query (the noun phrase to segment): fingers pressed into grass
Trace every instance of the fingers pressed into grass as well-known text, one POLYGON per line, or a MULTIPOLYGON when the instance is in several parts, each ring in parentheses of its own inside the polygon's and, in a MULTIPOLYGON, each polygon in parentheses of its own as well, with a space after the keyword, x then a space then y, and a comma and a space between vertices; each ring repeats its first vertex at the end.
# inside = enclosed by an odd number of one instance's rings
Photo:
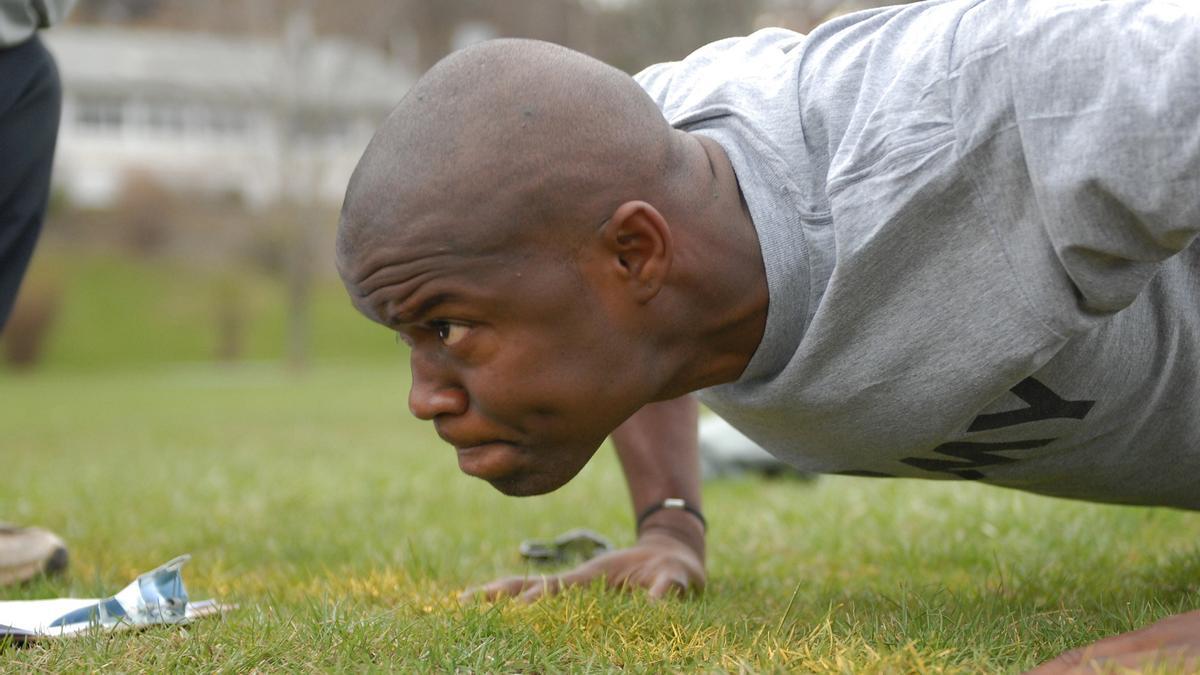
POLYGON ((524 602, 533 602, 547 595, 555 595, 570 587, 585 586, 595 580, 604 578, 603 576, 597 577, 595 573, 585 566, 578 569, 558 575, 546 576, 531 580, 530 586, 522 593, 520 600, 524 602))
POLYGON ((529 603, 535 601, 544 595, 552 595, 561 591, 564 587, 581 583, 580 579, 573 578, 567 574, 562 575, 516 576, 503 579, 478 587, 469 588, 459 595, 460 601, 465 602, 478 600, 493 602, 506 598, 513 598, 520 602, 529 603))
POLYGON ((627 575, 611 576, 599 574, 586 566, 559 575, 519 576, 508 577, 482 586, 469 588, 459 595, 459 601, 464 602, 479 600, 491 602, 511 597, 522 603, 532 603, 546 596, 556 595, 568 588, 598 583, 607 588, 624 591, 635 591, 644 588, 650 600, 659 600, 670 596, 681 597, 700 589, 700 586, 691 584, 687 576, 680 572, 666 572, 658 574, 651 580, 636 581, 627 575))
POLYGON ((650 599, 655 600, 663 599, 669 595, 678 596, 683 596, 688 592, 689 588, 687 578, 679 574, 666 573, 658 576, 650 587, 648 593, 650 599))
POLYGON ((491 602, 507 597, 514 597, 524 592, 535 579, 527 576, 514 576, 498 580, 485 585, 468 588, 459 595, 459 600, 465 602, 479 600, 491 602))
POLYGON ((517 599, 521 602, 527 604, 535 602, 545 596, 557 594, 563 588, 563 583, 559 576, 545 576, 532 580, 529 586, 517 599))

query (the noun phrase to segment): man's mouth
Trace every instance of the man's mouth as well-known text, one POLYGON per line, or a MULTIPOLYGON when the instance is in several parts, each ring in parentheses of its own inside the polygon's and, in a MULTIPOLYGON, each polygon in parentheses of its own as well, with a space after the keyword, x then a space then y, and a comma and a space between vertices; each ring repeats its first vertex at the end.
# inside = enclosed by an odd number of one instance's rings
POLYGON ((520 470, 523 458, 520 449, 513 444, 503 441, 490 441, 466 447, 456 447, 460 470, 469 475, 488 481, 501 480, 520 470))

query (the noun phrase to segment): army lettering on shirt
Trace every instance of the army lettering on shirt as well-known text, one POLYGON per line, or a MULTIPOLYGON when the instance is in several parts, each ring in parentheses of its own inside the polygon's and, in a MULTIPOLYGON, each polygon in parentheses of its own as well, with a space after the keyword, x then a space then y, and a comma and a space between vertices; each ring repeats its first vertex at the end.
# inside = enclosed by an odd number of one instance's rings
MULTIPOLYGON (((938 446, 933 452, 955 459, 941 459, 910 457, 900 460, 903 464, 927 471, 944 473, 956 478, 967 480, 981 480, 987 477, 980 469, 999 464, 1007 464, 1019 461, 1023 457, 999 453, 1040 448, 1054 442, 1057 438, 1035 438, 1021 441, 990 442, 952 441, 938 446)), ((1095 404, 1095 400, 1066 400, 1033 377, 1028 377, 1009 390, 1026 403, 1027 407, 1005 412, 978 415, 969 426, 966 433, 992 430, 1022 425, 1049 419, 1061 418, 1083 420, 1095 404)), ((893 474, 866 470, 838 471, 839 475, 873 477, 897 477, 893 474)))

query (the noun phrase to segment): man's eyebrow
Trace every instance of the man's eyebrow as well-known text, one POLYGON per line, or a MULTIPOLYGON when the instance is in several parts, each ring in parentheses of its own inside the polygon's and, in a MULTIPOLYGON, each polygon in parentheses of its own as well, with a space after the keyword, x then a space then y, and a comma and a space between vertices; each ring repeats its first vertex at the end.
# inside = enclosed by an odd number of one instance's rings
POLYGON ((410 309, 402 309, 392 313, 388 320, 390 325, 417 323, 427 314, 439 305, 451 301, 455 297, 450 293, 438 293, 427 298, 414 308, 410 309))

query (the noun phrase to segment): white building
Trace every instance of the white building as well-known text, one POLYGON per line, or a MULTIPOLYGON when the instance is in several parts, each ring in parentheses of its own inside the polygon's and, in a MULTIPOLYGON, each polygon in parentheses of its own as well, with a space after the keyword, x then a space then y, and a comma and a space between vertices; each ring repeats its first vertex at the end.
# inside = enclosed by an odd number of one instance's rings
POLYGON ((91 205, 107 204, 120 194, 124 180, 135 173, 146 174, 168 186, 239 196, 256 207, 285 196, 339 204, 354 165, 377 126, 414 81, 411 71, 373 51, 343 41, 315 40, 305 20, 292 21, 284 40, 268 40, 225 37, 207 34, 64 26, 43 33, 43 38, 57 59, 64 87, 64 103, 54 181, 74 202, 91 205))

